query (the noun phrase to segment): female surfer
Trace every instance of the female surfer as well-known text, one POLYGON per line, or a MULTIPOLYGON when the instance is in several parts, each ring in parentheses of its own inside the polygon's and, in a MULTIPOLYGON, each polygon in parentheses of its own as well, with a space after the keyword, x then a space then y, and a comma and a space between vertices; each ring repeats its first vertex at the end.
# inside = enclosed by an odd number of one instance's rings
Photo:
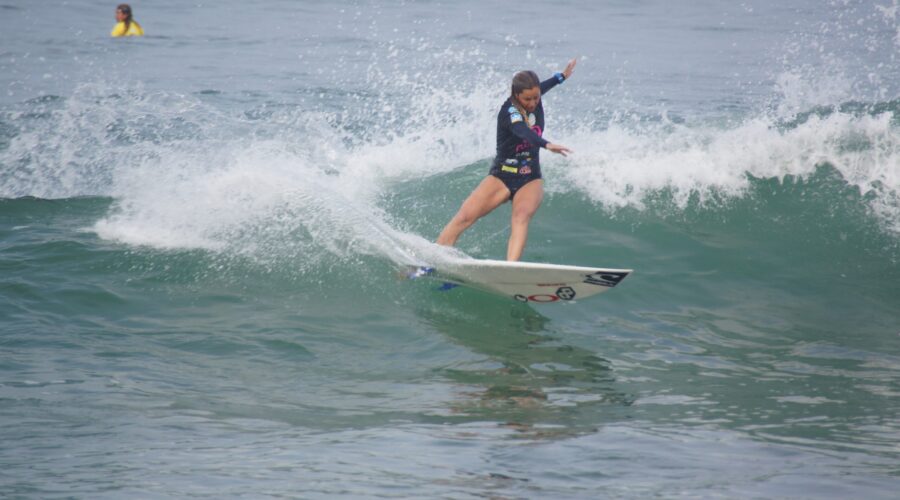
POLYGON ((126 4, 121 4, 117 6, 115 15, 117 23, 111 32, 111 37, 134 36, 143 36, 144 34, 142 27, 137 22, 133 20, 132 11, 130 5, 126 4))
POLYGON ((508 200, 512 200, 511 231, 507 249, 507 261, 517 261, 521 257, 527 238, 528 224, 541 203, 543 195, 543 184, 539 160, 540 147, 564 156, 572 151, 567 147, 549 142, 542 138, 544 127, 544 113, 540 96, 571 76, 577 62, 574 58, 568 64, 564 71, 542 82, 533 71, 521 71, 513 77, 510 97, 503 103, 498 114, 496 155, 489 173, 463 203, 459 210, 438 236, 437 244, 453 246, 462 232, 478 220, 508 200))

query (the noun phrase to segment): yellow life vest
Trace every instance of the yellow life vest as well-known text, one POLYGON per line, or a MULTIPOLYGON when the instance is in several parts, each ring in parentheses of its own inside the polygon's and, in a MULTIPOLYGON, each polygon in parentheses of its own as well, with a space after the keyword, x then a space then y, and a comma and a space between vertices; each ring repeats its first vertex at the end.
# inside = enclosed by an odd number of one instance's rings
POLYGON ((142 28, 136 21, 132 20, 127 30, 124 22, 118 22, 115 26, 111 32, 111 37, 134 36, 143 36, 144 32, 142 28))

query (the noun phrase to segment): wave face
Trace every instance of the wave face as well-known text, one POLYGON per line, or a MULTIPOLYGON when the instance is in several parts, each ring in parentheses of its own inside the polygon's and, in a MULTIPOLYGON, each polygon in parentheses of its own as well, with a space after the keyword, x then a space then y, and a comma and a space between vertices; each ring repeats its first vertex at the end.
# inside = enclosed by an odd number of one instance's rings
MULTIPOLYGON (((365 111, 356 116, 279 103, 252 102, 250 106, 223 105, 221 96, 181 95, 136 88, 120 91, 84 84, 70 97, 37 98, 20 105, 24 110, 5 112, 4 121, 10 136, 3 151, 3 196, 53 198, 100 196, 116 199, 112 211, 93 226, 102 238, 161 248, 200 248, 244 253, 292 242, 303 245, 286 253, 381 254, 395 260, 409 257, 391 252, 401 241, 418 239, 395 229, 416 219, 415 211, 390 219, 384 212, 384 202, 399 186, 419 180, 455 178, 465 172, 486 172, 494 111, 502 95, 483 86, 469 90, 417 89, 402 97, 404 109, 378 126, 385 134, 374 134, 364 122, 378 111, 365 111), (438 112, 453 102, 451 115, 438 112)), ((750 114, 720 122, 709 117, 686 120, 663 115, 623 114, 601 123, 574 116, 547 132, 562 138, 577 153, 568 159, 545 157, 548 189, 554 198, 575 197, 612 217, 624 210, 642 212, 666 199, 671 213, 699 209, 714 212, 753 195, 760 181, 801 182, 826 172, 840 181, 842 194, 824 186, 807 185, 804 197, 835 197, 835 204, 845 204, 845 196, 853 196, 852 211, 869 214, 861 223, 871 224, 895 242, 900 234, 900 143, 898 100, 868 103, 844 102, 812 109, 787 120, 773 116, 750 114)), ((436 200, 448 219, 461 198, 445 199, 441 181, 419 198, 436 200)), ((437 219, 423 234, 432 239, 442 224, 437 219)), ((826 217, 831 209, 827 204, 816 208, 826 217)))
POLYGON ((424 497, 567 497, 727 496, 892 498, 896 484, 900 297, 900 13, 896 0, 678 6, 661 1, 619 4, 553 1, 511 9, 477 3, 273 2, 269 5, 225 0, 213 6, 134 6, 148 37, 110 41, 91 8, 68 4, 52 9, 0 4, 0 389, 0 470, 8 471, 12 496, 53 497, 61 487, 90 495, 221 496, 381 496, 405 492, 424 497), (530 228, 524 260, 628 268, 636 272, 612 292, 591 301, 535 308, 470 290, 434 291, 435 284, 396 277, 407 264, 438 264, 447 257, 502 258, 508 240, 510 205, 506 204, 465 232, 456 251, 432 241, 487 171, 495 148, 496 116, 514 72, 528 67, 547 77, 577 55, 576 75, 544 97, 548 138, 576 151, 568 159, 543 152, 546 197, 530 228))

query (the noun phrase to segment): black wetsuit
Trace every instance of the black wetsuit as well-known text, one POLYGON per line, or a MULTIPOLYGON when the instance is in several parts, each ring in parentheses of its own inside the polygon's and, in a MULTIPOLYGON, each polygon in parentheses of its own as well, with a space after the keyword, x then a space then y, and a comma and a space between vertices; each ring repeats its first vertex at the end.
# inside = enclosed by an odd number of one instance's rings
MULTIPOLYGON (((519 189, 530 181, 542 178, 539 157, 540 148, 545 147, 549 142, 542 138, 544 127, 544 112, 541 99, 534 111, 530 113, 527 121, 512 103, 512 96, 504 102, 498 114, 497 131, 497 152, 489 174, 501 180, 511 192, 510 200, 519 189)), ((540 84, 541 96, 566 79, 561 73, 557 73, 540 84)))

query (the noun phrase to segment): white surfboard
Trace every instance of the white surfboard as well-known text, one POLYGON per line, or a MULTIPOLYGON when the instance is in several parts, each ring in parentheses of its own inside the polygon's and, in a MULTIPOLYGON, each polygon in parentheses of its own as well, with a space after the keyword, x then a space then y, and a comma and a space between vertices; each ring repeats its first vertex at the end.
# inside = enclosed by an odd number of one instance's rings
POLYGON ((425 276, 456 285, 460 285, 510 297, 518 301, 543 303, 564 302, 586 298, 606 291, 618 285, 633 270, 629 269, 612 269, 525 262, 472 259, 453 259, 434 267, 419 267, 409 274, 411 278, 425 276))

